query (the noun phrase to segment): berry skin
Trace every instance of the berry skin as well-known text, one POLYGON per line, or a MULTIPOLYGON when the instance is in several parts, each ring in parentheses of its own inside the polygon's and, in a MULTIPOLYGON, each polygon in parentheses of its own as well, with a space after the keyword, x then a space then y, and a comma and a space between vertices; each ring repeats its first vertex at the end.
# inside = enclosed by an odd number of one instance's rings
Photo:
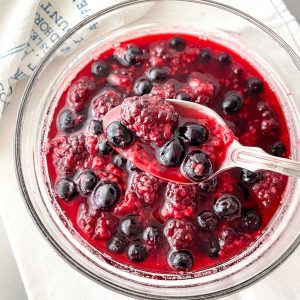
POLYGON ((217 229, 218 225, 218 220, 215 214, 211 211, 204 211, 198 215, 197 220, 198 224, 202 230, 207 231, 214 231, 217 229))
POLYGON ((276 142, 272 145, 271 150, 271 154, 275 156, 282 157, 283 157, 286 152, 286 148, 284 144, 282 142, 278 141, 279 142, 276 142))
POLYGON ((168 222, 165 226, 164 231, 165 234, 168 239, 170 246, 176 249, 182 249, 193 244, 196 236, 194 225, 187 221, 174 219, 169 221, 168 222))
POLYGON ((113 161, 112 161, 114 165, 120 169, 123 169, 126 165, 127 159, 120 154, 118 154, 113 157, 113 161))
POLYGON ((149 80, 154 81, 160 81, 158 82, 164 81, 167 77, 167 70, 166 68, 162 68, 154 67, 152 68, 146 72, 146 76, 147 76, 149 80))
POLYGON ((121 105, 121 113, 122 123, 128 128, 133 131, 136 136, 140 138, 146 143, 152 143, 160 148, 166 141, 171 139, 174 127, 177 125, 178 119, 178 115, 173 106, 165 101, 162 97, 145 95, 140 97, 136 97, 126 98, 121 105))
POLYGON ((76 130, 80 129, 83 119, 84 121, 84 116, 78 116, 74 114, 75 113, 68 109, 64 109, 66 110, 61 111, 58 116, 57 127, 61 130, 67 133, 70 133, 75 131, 76 130))
POLYGON ((61 178, 56 184, 56 192, 59 197, 64 200, 68 202, 69 201, 76 195, 76 187, 75 183, 71 180, 67 178, 61 178))
POLYGON ((202 64, 206 64, 210 62, 212 58, 212 54, 210 50, 208 49, 202 49, 199 54, 197 58, 200 63, 202 64))
POLYGON ((252 78, 248 78, 247 82, 248 90, 250 94, 250 95, 255 96, 259 95, 263 90, 264 89, 263 82, 257 78, 251 77, 252 78))
POLYGON ((161 181, 157 178, 149 174, 142 172, 138 172, 133 175, 131 185, 132 190, 134 190, 137 194, 137 195, 141 197, 146 204, 151 205, 156 201, 161 184, 161 181))
POLYGON ((98 146, 98 150, 101 155, 106 155, 110 154, 113 150, 113 149, 109 143, 105 138, 101 136, 99 139, 98 146))
POLYGON ((110 209, 112 207, 117 203, 120 197, 121 193, 120 189, 117 184, 109 182, 100 182, 96 187, 94 190, 92 197, 93 201, 97 208, 104 210, 110 209))
POLYGON ((118 219, 112 215, 108 213, 104 212, 105 213, 101 213, 100 217, 97 220, 96 226, 95 229, 95 237, 99 238, 97 239, 102 239, 106 240, 110 239, 115 232, 116 232, 118 224, 118 219))
POLYGON ((248 232, 253 232, 258 231, 262 223, 261 217, 259 216, 255 210, 248 210, 245 215, 241 218, 240 225, 243 231, 248 232))
POLYGON ((259 173, 254 172, 244 169, 242 169, 241 176, 242 183, 246 184, 247 185, 252 185, 260 180, 260 176, 259 173))
POLYGON ((217 58, 218 62, 223 65, 227 65, 231 64, 231 57, 230 55, 226 53, 221 53, 223 54, 219 54, 217 58))
POLYGON ((131 44, 129 44, 122 47, 117 48, 114 53, 114 58, 123 66, 130 66, 137 65, 137 66, 142 64, 144 60, 144 56, 143 52, 140 48, 135 45, 131 44))
POLYGON ((159 160, 161 164, 170 167, 175 167, 180 165, 183 160, 185 156, 185 147, 183 143, 180 139, 173 139, 165 144, 162 148, 159 155, 159 160))
POLYGON ((206 180, 207 178, 211 176, 213 172, 212 165, 211 161, 210 160, 205 153, 199 150, 197 150, 189 153, 186 157, 182 164, 182 169, 184 173, 185 176, 190 179, 197 182, 206 180))
POLYGON ((179 92, 181 93, 177 93, 175 97, 176 100, 178 100, 191 101, 191 97, 188 93, 184 92, 179 92))
POLYGON ((127 252, 127 255, 130 260, 137 263, 142 262, 147 258, 147 249, 143 245, 136 243, 129 245, 127 252))
POLYGON ((117 234, 118 235, 113 236, 107 244, 107 246, 108 250, 112 253, 117 253, 119 254, 124 252, 126 248, 128 243, 126 239, 122 236, 117 234))
POLYGON ((161 234, 158 229, 158 228, 153 226, 149 226, 143 231, 142 235, 142 239, 148 246, 153 247, 158 246, 161 240, 161 234))
POLYGON ((225 97, 222 104, 222 108, 225 114, 233 114, 239 111, 242 105, 243 100, 242 99, 241 95, 236 92, 228 92, 225 96, 225 97))
POLYGON ((126 192, 126 193, 122 200, 116 206, 114 210, 114 214, 117 216, 123 216, 127 214, 135 214, 139 212, 141 210, 142 206, 140 198, 137 196, 135 192, 126 192))
POLYGON ((109 74, 110 68, 107 62, 102 60, 99 60, 94 62, 91 67, 91 72, 95 77, 99 78, 107 76, 109 74))
POLYGON ((177 251, 173 251, 169 256, 169 260, 168 258, 169 265, 172 269, 180 271, 188 271, 192 268, 194 260, 193 256, 191 252, 187 250, 181 250, 177 251))
POLYGON ((202 245, 200 246, 205 254, 209 257, 213 258, 217 258, 221 249, 219 241, 216 237, 212 236, 208 238, 201 241, 202 245))
POLYGON ((218 181, 217 182, 217 177, 215 176, 213 177, 207 181, 204 181, 199 184, 199 188, 201 192, 208 193, 214 191, 217 185, 218 181))
POLYGON ((147 94, 149 94, 151 92, 152 86, 153 86, 151 81, 145 78, 141 78, 137 80, 134 85, 134 90, 136 95, 141 96, 147 94))
POLYGON ((79 175, 76 180, 77 186, 78 191, 83 195, 87 195, 91 194, 96 185, 98 181, 98 178, 96 174, 91 170, 83 170, 79 175))
POLYGON ((91 80, 87 77, 82 77, 70 87, 70 88, 67 95, 67 100, 70 105, 75 112, 79 112, 79 111, 83 110, 85 103, 88 99, 89 97, 95 89, 96 86, 94 81, 91 80))
POLYGON ((184 50, 186 46, 186 43, 184 39, 178 36, 174 37, 170 40, 169 45, 171 48, 175 50, 180 52, 184 50))
POLYGON ((134 142, 134 135, 132 131, 130 130, 120 122, 116 121, 109 124, 106 130, 108 142, 115 147, 119 148, 123 148, 127 147, 134 142))
POLYGON ((204 125, 195 123, 186 123, 179 127, 177 132, 178 136, 184 139, 189 145, 194 146, 198 146, 207 141, 208 137, 208 131, 206 127, 204 125))
POLYGON ((123 220, 122 221, 120 224, 120 229, 123 235, 124 234, 128 239, 132 240, 137 239, 140 235, 142 231, 143 227, 141 223, 135 218, 130 217, 132 218, 127 218, 123 220))
POLYGON ((103 125, 102 121, 98 120, 91 120, 89 126, 89 132, 94 135, 99 135, 103 133, 104 132, 103 129, 103 125))
POLYGON ((239 200, 234 196, 230 194, 227 194, 220 196, 216 201, 213 207, 214 209, 215 214, 220 218, 225 218, 223 219, 231 220, 240 217, 241 213, 241 204, 239 200))

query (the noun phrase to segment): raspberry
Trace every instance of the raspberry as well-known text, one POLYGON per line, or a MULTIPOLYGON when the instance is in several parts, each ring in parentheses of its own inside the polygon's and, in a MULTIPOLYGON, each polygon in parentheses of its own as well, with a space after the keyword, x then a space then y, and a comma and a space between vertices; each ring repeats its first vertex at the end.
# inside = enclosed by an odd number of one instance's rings
POLYGON ((174 127, 175 127, 178 121, 178 115, 173 106, 167 103, 163 98, 155 96, 143 95, 145 96, 126 98, 122 104, 121 109, 121 117, 124 124, 146 143, 152 143, 159 147, 172 137, 174 127))
POLYGON ((114 214, 117 216, 122 216, 128 214, 134 214, 138 213, 142 206, 141 202, 138 196, 137 196, 135 192, 127 192, 124 197, 123 200, 118 203, 114 210, 114 214))
POLYGON ((164 204, 161 210, 161 215, 166 218, 174 218, 181 219, 185 217, 189 217, 193 215, 196 207, 195 196, 196 195, 194 186, 186 185, 182 185, 169 182, 167 186, 166 195, 166 199, 164 204))
POLYGON ((80 111, 84 108, 84 105, 88 98, 92 93, 96 86, 95 87, 95 82, 91 80, 87 77, 82 77, 70 87, 70 88, 67 95, 67 100, 72 108, 77 112, 80 111))
POLYGON ((55 164, 58 174, 71 175, 77 170, 84 167, 87 162, 88 154, 86 150, 85 141, 85 137, 82 133, 77 135, 67 136, 63 136, 54 141, 51 145, 55 157, 53 160, 55 164))
POLYGON ((106 165, 106 172, 107 170, 108 174, 111 174, 117 177, 122 177, 123 173, 122 170, 117 167, 112 163, 110 163, 106 165))
POLYGON ((169 81, 162 85, 156 85, 153 87, 152 88, 150 95, 153 96, 157 96, 165 98, 174 98, 175 96, 175 86, 174 82, 170 80, 171 81, 169 81))
POLYGON ((117 218, 112 215, 108 213, 104 212, 105 213, 101 213, 100 217, 97 220, 96 226, 95 229, 95 237, 100 238, 98 239, 103 239, 107 240, 111 238, 114 233, 116 232, 117 228, 119 222, 117 218))
POLYGON ((263 119, 261 123, 261 131, 263 135, 266 135, 271 137, 273 136, 277 136, 279 132, 279 124, 278 120, 274 117, 271 117, 267 119, 263 119))
POLYGON ((91 168, 96 171, 98 171, 102 169, 104 167, 105 161, 103 157, 102 157, 97 156, 93 158, 92 163, 92 164, 91 168))
POLYGON ((150 46, 149 52, 150 56, 149 59, 152 66, 163 66, 167 64, 171 60, 172 56, 170 52, 170 49, 168 49, 167 45, 168 44, 165 41, 154 43, 150 46))
POLYGON ((134 79, 132 77, 133 73, 131 69, 120 68, 122 69, 117 69, 112 71, 109 75, 107 79, 108 83, 112 86, 114 86, 120 88, 130 88, 134 79))
POLYGON ((91 208, 86 204, 88 203, 81 203, 78 208, 77 217, 76 222, 79 227, 88 237, 92 237, 94 235, 94 231, 97 217, 97 211, 91 208))
POLYGON ((94 135, 87 135, 86 137, 85 144, 86 142, 86 147, 89 153, 93 155, 93 156, 97 155, 99 149, 98 148, 98 136, 94 135))
POLYGON ((153 176, 143 172, 139 172, 141 173, 135 173, 132 178, 131 188, 141 197, 142 197, 144 202, 149 205, 152 205, 155 201, 157 199, 157 195, 160 187, 161 181, 157 178, 153 176))
POLYGON ((267 207, 271 205, 278 197, 278 196, 282 194, 285 188, 285 186, 283 183, 283 176, 277 173, 269 171, 266 171, 261 173, 262 177, 260 181, 254 184, 251 188, 252 194, 259 204, 266 208, 267 207))
POLYGON ((166 236, 171 247, 178 249, 181 249, 186 247, 192 245, 196 235, 194 225, 184 220, 178 220, 174 219, 169 221, 166 225, 164 229, 164 232, 166 236))
POLYGON ((96 117, 99 118, 103 117, 108 111, 122 103, 122 97, 121 93, 116 90, 112 88, 104 88, 94 97, 93 102, 93 110, 96 117))

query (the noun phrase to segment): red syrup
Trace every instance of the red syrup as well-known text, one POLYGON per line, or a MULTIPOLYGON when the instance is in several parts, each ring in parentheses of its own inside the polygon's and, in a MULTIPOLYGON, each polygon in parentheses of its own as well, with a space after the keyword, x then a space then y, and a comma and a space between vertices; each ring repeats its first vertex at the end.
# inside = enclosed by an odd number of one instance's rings
MULTIPOLYGON (((123 42, 115 48, 102 53, 82 69, 61 96, 54 114, 48 137, 47 166, 51 185, 62 210, 79 234, 98 250, 110 256, 113 260, 142 270, 163 273, 193 272, 219 264, 232 258, 253 243, 260 235, 280 205, 287 185, 287 177, 267 171, 252 173, 237 168, 224 172, 209 181, 191 186, 172 184, 140 171, 117 154, 110 146, 101 130, 101 118, 112 108, 122 103, 123 99, 144 93, 169 98, 185 99, 206 105, 215 111, 225 120, 237 139, 245 146, 257 146, 272 154, 286 157, 290 156, 290 140, 283 113, 276 95, 262 75, 247 61, 233 51, 212 41, 185 34, 179 34, 183 40, 173 40, 176 33, 145 36, 123 42), (242 99, 240 104, 230 96, 233 91, 242 99), (99 60, 103 62, 97 68, 92 65, 99 60), (152 75, 153 67, 159 68, 152 75), (141 77, 144 85, 139 86, 141 77)), ((183 112, 179 112, 179 120, 168 138, 176 136, 176 128, 186 121, 197 121, 191 116, 185 116, 183 112)), ((155 147, 162 148, 167 139, 156 142, 155 147)), ((209 152, 204 143, 200 147, 209 152)), ((221 157, 217 162, 222 160, 222 151, 217 151, 221 157)))

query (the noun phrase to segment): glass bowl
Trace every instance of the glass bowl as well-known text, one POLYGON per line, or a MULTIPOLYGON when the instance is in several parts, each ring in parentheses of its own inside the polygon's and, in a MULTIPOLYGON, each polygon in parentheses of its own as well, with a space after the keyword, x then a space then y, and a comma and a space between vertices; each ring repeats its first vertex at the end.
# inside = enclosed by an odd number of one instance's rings
POLYGON ((124 2, 101 11, 84 20, 67 33, 48 53, 35 71, 24 93, 18 116, 15 138, 15 153, 16 171, 20 188, 29 211, 38 227, 50 243, 63 258, 78 271, 100 284, 119 292, 142 299, 205 299, 227 295, 248 286, 268 274, 286 259, 299 243, 300 221, 300 210, 299 206, 300 184, 297 180, 290 178, 282 204, 264 232, 257 240, 240 254, 217 266, 196 272, 191 276, 170 275, 160 276, 111 263, 109 259, 86 242, 74 229, 57 204, 50 187, 44 179, 46 166, 41 151, 45 141, 55 106, 64 86, 68 84, 84 64, 88 62, 99 49, 104 49, 111 42, 142 34, 167 31, 192 33, 213 39, 235 49, 253 63, 267 79, 278 95, 290 130, 292 159, 299 159, 300 123, 295 100, 300 97, 300 91, 298 87, 300 80, 300 60, 290 47, 278 36, 264 25, 238 10, 212 1, 172 0, 137 0, 124 2))

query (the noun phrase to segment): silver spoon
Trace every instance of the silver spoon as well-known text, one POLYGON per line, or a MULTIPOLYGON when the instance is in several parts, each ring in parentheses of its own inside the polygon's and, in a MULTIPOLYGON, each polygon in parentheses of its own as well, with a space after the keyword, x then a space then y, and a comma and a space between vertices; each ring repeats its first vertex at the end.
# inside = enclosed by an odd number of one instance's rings
MULTIPOLYGON (((214 172, 210 178, 226 170, 237 167, 244 168, 254 172, 260 170, 268 170, 280 173, 286 175, 300 178, 300 162, 294 160, 282 158, 270 155, 260 148, 256 147, 250 147, 242 146, 235 138, 232 143, 228 146, 225 158, 219 169, 214 172)), ((134 148, 135 144, 126 148, 113 148, 121 154, 138 168, 147 173, 166 180, 182 184, 193 184, 197 183, 187 179, 184 175, 175 178, 174 173, 174 168, 163 167, 158 173, 157 166, 162 167, 157 161, 151 162, 147 161, 147 156, 137 162, 134 158, 134 152, 142 150, 134 148)), ((230 130, 222 118, 218 114, 208 107, 192 102, 170 99, 165 99, 174 106, 176 110, 185 109, 196 111, 208 116, 212 118, 226 130, 230 130)), ((121 107, 119 106, 113 109, 106 114, 103 120, 104 131, 110 123, 117 120, 120 120, 121 107)))

